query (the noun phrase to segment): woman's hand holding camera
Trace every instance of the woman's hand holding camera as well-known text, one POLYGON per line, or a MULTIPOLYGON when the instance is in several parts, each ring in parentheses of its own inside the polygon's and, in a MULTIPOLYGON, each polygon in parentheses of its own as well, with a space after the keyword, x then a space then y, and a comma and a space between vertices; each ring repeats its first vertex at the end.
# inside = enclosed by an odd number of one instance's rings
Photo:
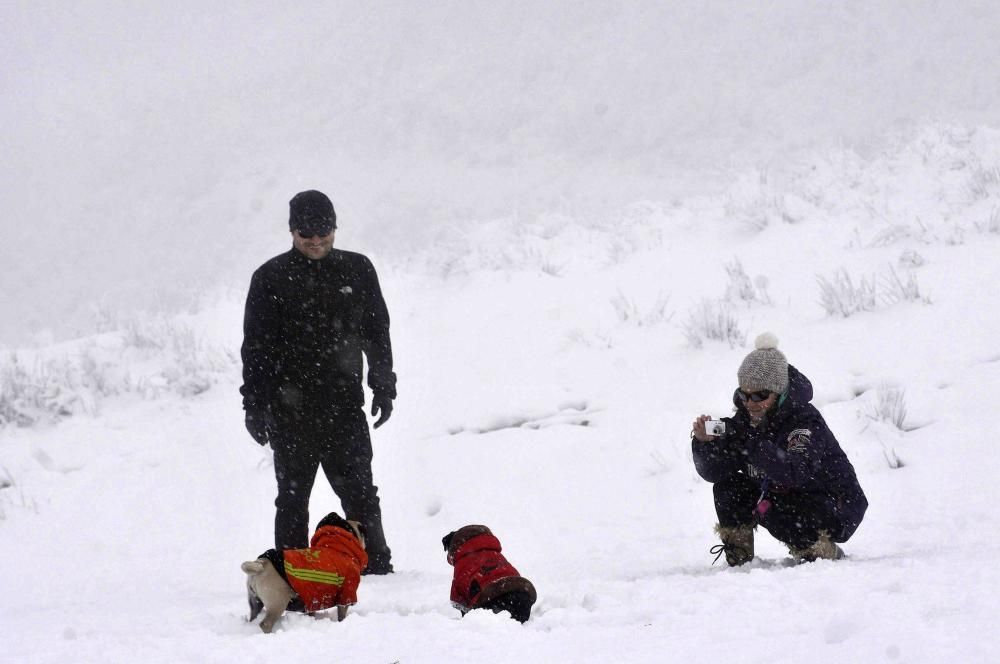
POLYGON ((710 442, 720 436, 725 434, 726 428, 725 422, 721 420, 714 420, 710 415, 701 415, 692 423, 692 437, 701 442, 710 442))

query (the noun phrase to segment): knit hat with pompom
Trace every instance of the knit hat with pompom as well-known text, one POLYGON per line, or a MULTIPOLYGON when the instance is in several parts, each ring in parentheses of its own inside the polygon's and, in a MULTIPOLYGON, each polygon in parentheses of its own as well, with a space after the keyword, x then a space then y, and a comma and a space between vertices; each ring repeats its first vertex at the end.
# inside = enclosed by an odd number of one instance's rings
POLYGON ((784 354, 777 349, 778 341, 777 337, 771 332, 765 332, 755 339, 755 350, 749 353, 744 359, 738 371, 738 379, 740 388, 746 392, 755 392, 765 390, 779 394, 784 393, 788 385, 788 363, 784 354))

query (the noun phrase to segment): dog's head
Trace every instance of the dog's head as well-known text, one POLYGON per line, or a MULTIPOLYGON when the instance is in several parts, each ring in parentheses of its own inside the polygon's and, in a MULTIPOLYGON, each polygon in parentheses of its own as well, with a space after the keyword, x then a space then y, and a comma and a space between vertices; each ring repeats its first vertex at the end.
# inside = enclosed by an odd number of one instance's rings
POLYGON ((448 562, 453 564, 453 557, 457 549, 463 544, 474 537, 481 534, 492 534, 488 527, 481 525, 471 524, 449 533, 442 538, 443 549, 448 553, 448 562))
POLYGON ((357 521, 344 519, 335 512, 331 512, 317 524, 317 530, 321 527, 328 526, 338 527, 351 533, 359 542, 362 548, 365 549, 365 537, 366 533, 364 525, 357 521))

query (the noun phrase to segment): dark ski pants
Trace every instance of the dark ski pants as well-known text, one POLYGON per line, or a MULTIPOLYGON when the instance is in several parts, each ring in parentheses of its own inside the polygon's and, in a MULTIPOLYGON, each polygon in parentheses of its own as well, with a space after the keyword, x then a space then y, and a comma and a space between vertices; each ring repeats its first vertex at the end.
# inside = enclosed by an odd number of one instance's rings
POLYGON ((310 539, 309 520, 309 499, 320 466, 334 491, 341 502, 344 518, 361 522, 366 530, 366 549, 369 555, 369 569, 376 570, 389 566, 391 553, 386 543, 382 526, 380 504, 371 469, 372 449, 367 422, 361 407, 336 412, 322 420, 304 420, 279 422, 272 440, 277 487, 275 526, 275 546, 278 550, 308 547, 310 539))
POLYGON ((818 540, 820 531, 827 531, 836 542, 847 541, 843 535, 847 529, 838 514, 836 498, 830 496, 796 492, 779 493, 769 492, 766 497, 770 504, 763 515, 754 513, 762 492, 759 483, 742 474, 737 474, 713 485, 715 504, 720 526, 727 527, 761 525, 776 539, 795 549, 807 548, 818 540))

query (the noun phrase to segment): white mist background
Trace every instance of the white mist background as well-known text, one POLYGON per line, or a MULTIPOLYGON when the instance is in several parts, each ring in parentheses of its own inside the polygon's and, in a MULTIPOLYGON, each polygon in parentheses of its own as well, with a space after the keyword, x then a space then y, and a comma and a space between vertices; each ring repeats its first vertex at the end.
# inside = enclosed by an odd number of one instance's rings
POLYGON ((996 123, 1000 93, 998 19, 993 3, 524 2, 342 3, 295 2, 279 8, 262 4, 43 2, 6 4, 1 29, 0 117, 4 123, 0 151, 5 309, 0 339, 8 345, 65 338, 94 329, 95 309, 178 309, 221 282, 239 286, 284 231, 288 199, 302 188, 328 191, 341 217, 341 240, 380 254, 405 255, 445 223, 466 225, 497 216, 564 212, 578 219, 599 219, 635 201, 718 189, 745 165, 780 170, 801 148, 836 145, 876 153, 888 132, 930 119, 971 124, 996 123))
MULTIPOLYGON (((230 662, 313 657, 318 650, 352 661, 661 661, 666 653, 693 663, 738 655, 749 661, 991 661, 997 592, 997 435, 991 426, 1000 382, 1000 291, 1000 114, 997 31, 1000 13, 991 3, 546 3, 304 4, 278 10, 259 4, 117 4, 14 3, 3 9, 0 80, 3 303, 0 374, 0 540, 16 553, 16 573, 0 574, 0 661, 230 662), (271 638, 246 622, 239 562, 271 546, 274 484, 270 455, 244 432, 238 389, 242 306, 251 270, 288 246, 287 201, 297 190, 316 187, 329 192, 340 215, 338 245, 373 257, 390 307, 400 394, 392 420, 374 433, 375 471, 397 574, 363 581, 358 604, 344 623, 291 615, 271 638), (697 413, 728 413, 737 365, 765 328, 815 384, 817 405, 849 455, 873 506, 841 562, 788 567, 784 548, 760 531, 757 561, 737 571, 711 565, 712 489, 693 473, 687 433, 697 413), (440 536, 471 521, 493 527, 514 564, 539 587, 539 601, 527 625, 479 612, 460 620, 446 600, 450 577, 440 536)), ((312 498, 312 520, 339 506, 320 480, 312 498)))

